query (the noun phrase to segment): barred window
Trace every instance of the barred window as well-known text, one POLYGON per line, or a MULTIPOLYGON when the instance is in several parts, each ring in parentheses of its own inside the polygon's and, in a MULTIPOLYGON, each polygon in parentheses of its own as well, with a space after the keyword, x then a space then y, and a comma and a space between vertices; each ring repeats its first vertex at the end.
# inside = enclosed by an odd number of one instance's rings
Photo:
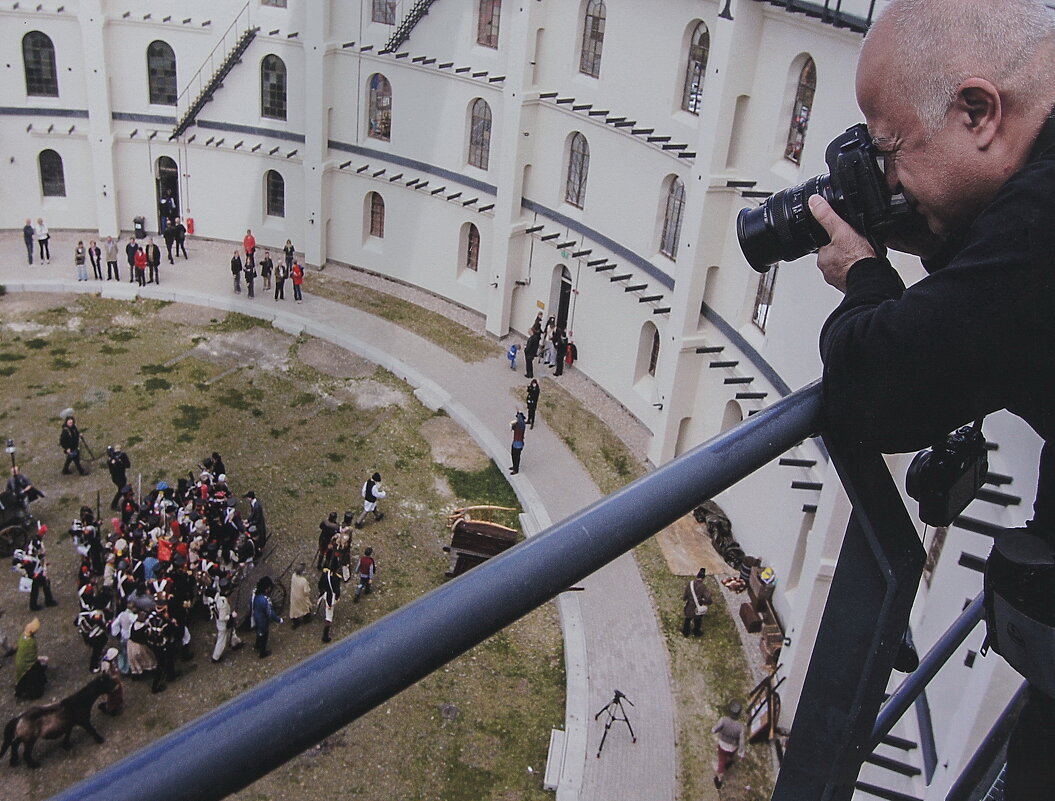
POLYGON ((468 223, 466 232, 465 269, 476 271, 478 270, 480 245, 480 233, 478 228, 472 223, 468 223))
POLYGON ((779 267, 775 265, 760 276, 759 282, 753 309, 752 320, 761 331, 765 332, 774 294, 775 281, 779 267))
POLYGON ((603 0, 590 0, 586 9, 580 61, 580 72, 595 78, 599 77, 603 44, 606 11, 603 0))
POLYGON ((284 183, 284 179, 282 175, 274 170, 268 170, 265 177, 266 211, 267 216, 284 217, 285 202, 284 183))
POLYGON ((816 70, 814 60, 808 56, 800 72, 792 114, 784 157, 796 164, 800 163, 802 150, 810 118, 816 87, 816 70))
POLYGON ((368 136, 385 141, 390 141, 391 135, 391 112, 392 102, 391 87, 389 81, 381 73, 374 73, 369 80, 369 93, 368 136))
POLYGON ((480 0, 477 37, 477 44, 497 49, 498 45, 501 0, 480 0))
POLYGON ((676 259, 677 250, 679 242, 685 198, 685 190, 684 183, 675 176, 671 181, 667 194, 660 248, 662 253, 672 259, 676 259))
POLYGON ((370 192, 370 235, 375 237, 384 238, 385 220, 385 205, 382 197, 377 192, 370 192))
POLYGON ((373 0, 372 7, 372 21, 390 25, 394 25, 396 20, 396 4, 395 0, 373 0))
POLYGON ((565 201, 579 208, 583 208, 584 204, 589 165, 589 147, 586 139, 580 132, 576 132, 571 136, 566 186, 565 201))
POLYGON ((261 6, 270 6, 282 8, 287 8, 287 0, 261 0, 261 6))
POLYGON ((34 96, 58 97, 57 69, 54 46, 50 38, 40 31, 31 31, 23 37, 22 46, 27 95, 34 96))
POLYGON ((471 113, 468 163, 484 170, 488 169, 492 118, 490 108, 486 101, 478 97, 473 103, 471 113))
POLYGON ((285 63, 277 56, 270 54, 263 58, 261 65, 261 116, 273 119, 283 120, 287 119, 287 73, 285 63))
POLYGON ((658 330, 653 327, 651 349, 649 359, 648 374, 655 377, 660 350, 660 335, 658 330))
POLYGON ((699 22, 693 32, 689 50, 683 91, 682 108, 690 113, 698 115, 702 94, 702 89, 709 51, 709 32, 705 23, 699 22))
POLYGON ((42 193, 44 197, 66 197, 66 191, 62 158, 56 151, 48 149, 40 152, 38 159, 42 193))
POLYGON ((178 92, 177 85, 176 62, 174 51, 166 42, 158 40, 153 42, 148 46, 147 57, 149 100, 151 104, 175 106, 177 102, 178 92))

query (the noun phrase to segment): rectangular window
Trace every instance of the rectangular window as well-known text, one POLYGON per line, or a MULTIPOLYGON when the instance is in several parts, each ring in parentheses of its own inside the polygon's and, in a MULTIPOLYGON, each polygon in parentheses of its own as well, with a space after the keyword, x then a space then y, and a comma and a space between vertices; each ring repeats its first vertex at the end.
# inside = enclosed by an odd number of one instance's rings
POLYGON ((390 25, 394 25, 396 20, 396 4, 395 0, 373 0, 372 7, 372 21, 390 25))
POLYGON ((760 276, 752 317, 752 321, 765 333, 769 314, 773 300, 775 283, 778 268, 775 264, 769 271, 760 276))
POLYGON ((261 6, 270 6, 282 8, 286 8, 287 4, 286 0, 261 0, 261 6))
POLYGON ((477 43, 484 46, 497 49, 498 45, 501 0, 481 0, 479 7, 479 14, 477 43))

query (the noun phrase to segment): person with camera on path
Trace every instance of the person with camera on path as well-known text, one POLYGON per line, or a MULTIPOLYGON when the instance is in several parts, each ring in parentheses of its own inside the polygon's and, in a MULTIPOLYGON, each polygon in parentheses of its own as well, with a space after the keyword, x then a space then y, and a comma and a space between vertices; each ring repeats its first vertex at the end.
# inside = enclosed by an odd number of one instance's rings
POLYGON ((876 20, 864 42, 856 78, 857 96, 891 193, 902 194, 924 228, 897 227, 885 241, 887 246, 921 256, 928 275, 909 287, 869 239, 848 223, 819 194, 809 197, 809 210, 831 239, 816 258, 826 281, 846 294, 821 331, 826 429, 833 437, 889 452, 913 451, 938 442, 950 431, 1003 408, 1023 418, 1044 439, 1034 513, 1026 528, 999 534, 987 564, 986 601, 990 645, 1029 681, 1028 699, 1007 745, 1006 800, 1049 798, 1055 783, 1055 648, 1055 629, 1048 622, 1055 595, 1055 365, 1048 352, 1055 335, 1055 22, 1042 2, 1032 0, 893 0, 876 20), (1045 635, 1010 641, 1006 615, 1045 635))
POLYGON ((702 635, 702 622, 704 616, 713 602, 713 598, 705 582, 706 572, 705 568, 700 568, 696 577, 688 582, 683 592, 683 598, 684 604, 682 634, 687 638, 691 634, 698 637, 702 635))

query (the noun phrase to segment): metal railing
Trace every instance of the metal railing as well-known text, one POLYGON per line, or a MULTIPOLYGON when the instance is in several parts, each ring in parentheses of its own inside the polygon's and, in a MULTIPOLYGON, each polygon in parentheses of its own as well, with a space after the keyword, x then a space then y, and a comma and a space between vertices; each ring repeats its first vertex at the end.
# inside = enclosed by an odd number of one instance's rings
POLYGON ((248 0, 225 31, 198 69, 177 96, 177 133, 172 134, 174 139, 189 125, 188 118, 200 110, 201 102, 210 89, 210 83, 219 71, 226 68, 229 72, 228 59, 238 46, 240 42, 249 32, 254 30, 251 21, 250 8, 252 0, 248 0))
MULTIPOLYGON (((195 801, 218 799, 243 788, 569 588, 818 431, 822 419, 820 382, 787 396, 733 428, 565 520, 457 578, 59 794, 56 801, 140 801, 144 798, 195 801)), ((977 598, 925 658, 917 674, 883 706, 884 695, 924 563, 923 547, 882 457, 826 439, 829 452, 853 506, 773 797, 779 801, 850 799, 864 758, 978 621, 981 603, 977 598)))

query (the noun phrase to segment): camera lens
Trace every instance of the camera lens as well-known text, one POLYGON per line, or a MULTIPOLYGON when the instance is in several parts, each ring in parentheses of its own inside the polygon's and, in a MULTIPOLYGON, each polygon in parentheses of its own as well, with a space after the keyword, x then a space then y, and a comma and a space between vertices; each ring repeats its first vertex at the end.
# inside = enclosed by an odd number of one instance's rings
POLYGON ((806 203, 812 194, 819 194, 831 203, 833 198, 828 175, 816 176, 797 186, 782 190, 772 195, 758 208, 740 210, 737 219, 737 233, 742 252, 752 268, 759 272, 766 272, 776 262, 794 260, 830 242, 823 228, 815 221, 806 203))

